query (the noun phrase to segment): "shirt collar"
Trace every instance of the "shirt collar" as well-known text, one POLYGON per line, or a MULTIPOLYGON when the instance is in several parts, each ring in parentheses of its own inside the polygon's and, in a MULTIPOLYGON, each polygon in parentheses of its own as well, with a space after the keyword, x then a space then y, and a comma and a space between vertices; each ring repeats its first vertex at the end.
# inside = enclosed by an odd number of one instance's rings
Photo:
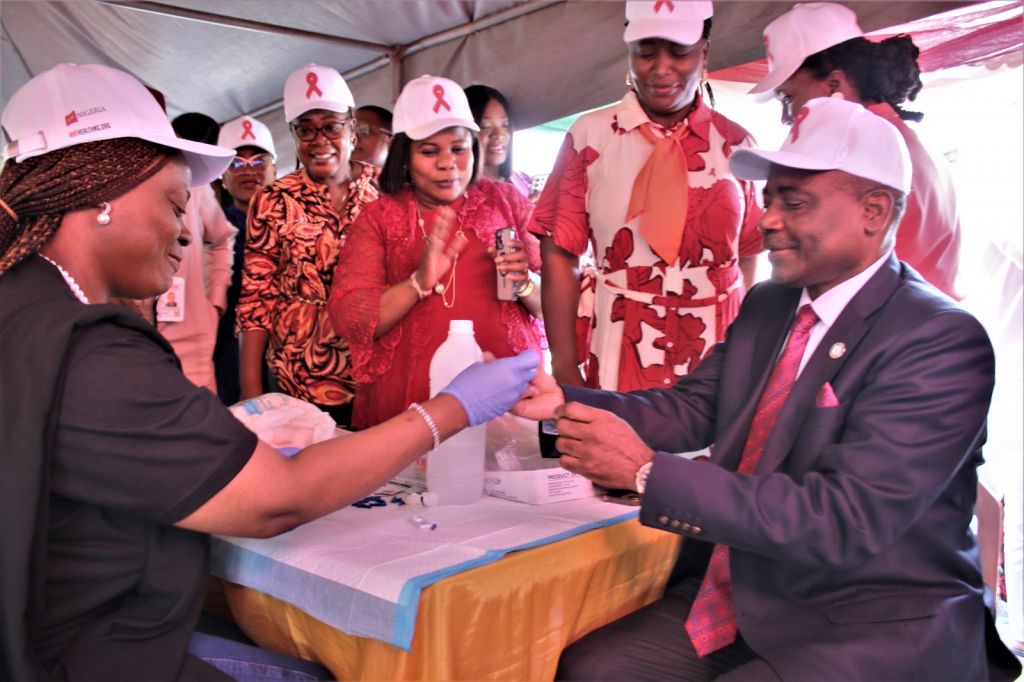
MULTIPOLYGON (((652 123, 640 104, 634 91, 630 89, 616 107, 615 116, 618 127, 628 132, 643 124, 652 123)), ((701 96, 697 93, 692 109, 683 121, 696 134, 702 139, 707 140, 711 121, 711 113, 709 108, 704 104, 701 96)))
POLYGON ((806 288, 803 289, 797 310, 805 304, 810 304, 820 321, 827 327, 831 327, 852 299, 890 257, 890 251, 886 253, 859 273, 828 290, 812 301, 806 288))

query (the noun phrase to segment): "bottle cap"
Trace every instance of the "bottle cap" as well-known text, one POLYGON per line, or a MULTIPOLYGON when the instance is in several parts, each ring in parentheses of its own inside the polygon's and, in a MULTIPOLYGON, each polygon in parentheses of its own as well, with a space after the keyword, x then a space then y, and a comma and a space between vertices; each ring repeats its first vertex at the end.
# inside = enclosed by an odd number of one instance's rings
POLYGON ((472 334, 474 331, 473 320, 451 320, 450 323, 449 333, 472 334))

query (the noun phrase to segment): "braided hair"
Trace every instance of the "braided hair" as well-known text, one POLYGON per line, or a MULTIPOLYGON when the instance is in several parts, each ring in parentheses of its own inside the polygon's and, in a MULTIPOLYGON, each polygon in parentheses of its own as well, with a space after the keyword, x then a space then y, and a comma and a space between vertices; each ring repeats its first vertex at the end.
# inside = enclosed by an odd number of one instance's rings
POLYGON ((901 107, 904 102, 914 100, 922 87, 918 62, 919 50, 908 35, 899 35, 877 43, 861 37, 851 39, 828 48, 808 57, 799 68, 807 70, 817 80, 825 79, 834 70, 841 70, 857 89, 862 100, 869 103, 887 102, 903 120, 921 121, 924 113, 907 111, 901 107))
POLYGON ((0 207, 0 276, 41 249, 56 232, 65 213, 92 207, 121 196, 158 172, 178 152, 137 138, 119 138, 78 144, 17 162, 9 158, 0 172, 0 198, 9 208, 0 207))

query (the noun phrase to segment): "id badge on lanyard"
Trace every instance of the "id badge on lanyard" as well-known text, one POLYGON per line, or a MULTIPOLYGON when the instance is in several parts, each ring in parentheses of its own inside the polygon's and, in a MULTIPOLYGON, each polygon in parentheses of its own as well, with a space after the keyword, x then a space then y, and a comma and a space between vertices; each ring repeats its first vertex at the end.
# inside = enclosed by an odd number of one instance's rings
POLYGON ((171 287, 163 294, 158 297, 156 304, 156 321, 161 322, 182 322, 185 318, 185 278, 174 275, 171 287))

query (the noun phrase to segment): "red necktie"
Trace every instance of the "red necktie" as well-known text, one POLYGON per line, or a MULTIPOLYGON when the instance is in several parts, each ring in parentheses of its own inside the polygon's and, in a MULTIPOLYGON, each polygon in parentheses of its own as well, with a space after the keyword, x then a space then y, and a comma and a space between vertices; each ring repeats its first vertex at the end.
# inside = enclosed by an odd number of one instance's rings
MULTIPOLYGON (((810 330, 819 319, 808 303, 799 310, 784 349, 773 369, 758 403, 738 468, 738 472, 750 474, 755 471, 770 433, 796 379, 810 330)), ((717 544, 713 550, 706 573, 684 626, 699 656, 705 656, 736 641, 737 628, 732 602, 731 579, 729 573, 729 554, 727 545, 717 544)))

